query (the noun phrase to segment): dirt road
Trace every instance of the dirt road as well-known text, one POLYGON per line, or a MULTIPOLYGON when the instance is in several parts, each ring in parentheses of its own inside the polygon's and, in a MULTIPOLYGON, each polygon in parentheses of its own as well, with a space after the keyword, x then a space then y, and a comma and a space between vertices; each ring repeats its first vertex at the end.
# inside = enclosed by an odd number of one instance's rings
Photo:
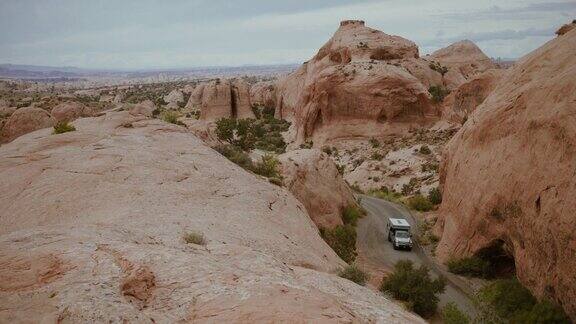
POLYGON ((473 317, 476 312, 474 307, 469 297, 471 291, 462 280, 440 268, 434 261, 425 254, 421 247, 415 244, 412 251, 404 251, 394 250, 391 243, 387 239, 386 221, 389 217, 400 218, 405 218, 416 230, 416 222, 410 213, 402 206, 391 203, 387 201, 368 196, 361 195, 361 204, 368 212, 367 216, 361 219, 358 226, 358 236, 357 247, 361 255, 369 261, 371 265, 377 265, 387 269, 391 270, 397 261, 407 259, 413 261, 416 266, 423 264, 429 268, 434 276, 443 275, 448 279, 445 292, 440 297, 439 308, 450 302, 456 303, 460 310, 468 314, 473 317))

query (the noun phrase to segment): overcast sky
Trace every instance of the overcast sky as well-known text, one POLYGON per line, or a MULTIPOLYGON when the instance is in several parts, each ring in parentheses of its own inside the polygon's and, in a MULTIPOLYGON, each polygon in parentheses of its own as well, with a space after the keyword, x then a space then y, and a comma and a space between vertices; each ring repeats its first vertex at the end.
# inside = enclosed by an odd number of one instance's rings
POLYGON ((489 56, 511 58, 520 57, 551 39, 559 26, 576 18, 576 0, 570 0, 374 0, 281 0, 67 0, 0 0, 0 63, 6 63, 97 68, 153 68, 292 63, 299 63, 308 59, 328 40, 343 19, 363 19, 368 26, 415 41, 420 47, 421 54, 429 53, 460 39, 473 39, 489 56))

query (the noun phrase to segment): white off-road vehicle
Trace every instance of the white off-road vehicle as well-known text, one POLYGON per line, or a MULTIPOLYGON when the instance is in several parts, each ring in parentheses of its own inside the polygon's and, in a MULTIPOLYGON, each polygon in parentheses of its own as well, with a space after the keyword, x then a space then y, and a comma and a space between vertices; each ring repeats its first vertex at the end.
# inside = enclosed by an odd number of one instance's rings
POLYGON ((397 218, 389 218, 387 223, 388 235, 388 241, 392 242, 394 250, 402 249, 406 249, 411 250, 413 246, 410 230, 410 225, 405 219, 397 218))

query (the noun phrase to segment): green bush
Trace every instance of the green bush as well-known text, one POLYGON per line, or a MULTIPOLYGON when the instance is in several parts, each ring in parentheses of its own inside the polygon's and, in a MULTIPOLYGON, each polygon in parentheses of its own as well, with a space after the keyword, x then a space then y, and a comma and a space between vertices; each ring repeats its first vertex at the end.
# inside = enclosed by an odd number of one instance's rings
POLYGON ((383 155, 378 152, 373 152, 371 156, 372 161, 373 160, 376 160, 381 161, 383 159, 383 155))
POLYGON ((524 312, 516 316, 511 322, 521 324, 519 323, 534 324, 567 324, 571 323, 570 319, 567 316, 561 307, 550 302, 550 301, 545 300, 538 303, 528 312, 524 312))
POLYGON ((341 217, 344 224, 349 224, 353 226, 357 225, 358 220, 366 214, 366 211, 362 208, 358 206, 354 205, 349 205, 351 206, 346 207, 342 213, 341 217))
POLYGON ((206 241, 204 235, 201 233, 193 232, 185 233, 183 238, 185 242, 189 244, 204 245, 206 244, 206 241))
POLYGON ((161 119, 169 123, 179 125, 184 125, 182 122, 178 121, 179 115, 177 112, 166 111, 161 114, 161 119))
POLYGON ((326 242, 336 253, 341 259, 348 263, 352 263, 356 258, 357 255, 356 250, 356 242, 357 236, 355 227, 349 224, 344 225, 339 225, 331 229, 321 228, 320 233, 322 237, 326 242))
POLYGON ((403 185, 402 188, 401 193, 406 196, 412 194, 412 193, 417 185, 418 184, 418 180, 415 178, 411 178, 409 182, 409 183, 403 185))
POLYGON ((432 203, 425 197, 419 194, 408 199, 408 205, 411 209, 423 212, 429 211, 433 209, 434 207, 432 203))
POLYGON ((511 279, 499 279, 481 289, 477 296, 480 303, 489 306, 489 310, 493 312, 500 318, 507 322, 515 324, 526 323, 530 324, 559 323, 571 323, 563 309, 547 300, 537 301, 528 289, 527 289, 515 278, 511 279))
POLYGON ((396 263, 394 267, 394 271, 389 275, 383 278, 380 288, 381 292, 388 293, 394 298, 406 302, 408 308, 422 316, 427 317, 435 313, 439 299, 438 295, 445 291, 446 279, 442 277, 432 280, 429 273, 429 269, 423 265, 416 269, 411 260, 401 260, 396 263))
POLYGON ((469 257, 457 259, 452 259, 447 262, 448 270, 453 273, 469 277, 489 278, 493 276, 492 270, 492 266, 490 261, 477 257, 473 256, 474 257, 469 257))
POLYGON ((369 190, 367 194, 375 197, 381 199, 389 201, 394 203, 401 204, 402 204, 401 197, 402 199, 402 195, 396 192, 392 192, 387 189, 385 187, 378 190, 373 189, 369 190))
POLYGON ((270 183, 274 184, 281 187, 283 186, 283 180, 280 178, 273 177, 268 179, 270 183))
POLYGON ((357 267, 357 265, 353 264, 347 266, 339 271, 338 275, 343 278, 347 279, 356 283, 359 285, 364 286, 368 280, 369 279, 369 275, 365 272, 357 267))
POLYGON ((245 169, 252 171, 254 167, 253 163, 248 154, 243 151, 239 148, 233 145, 220 145, 214 149, 227 158, 231 161, 245 169))
POLYGON ((420 153, 426 155, 428 155, 432 153, 430 149, 427 145, 422 145, 419 150, 420 153))
POLYGON ((429 93, 430 93, 434 102, 439 103, 443 101, 444 99, 450 92, 441 86, 431 86, 429 89, 429 93))
POLYGON ((74 126, 65 121, 59 121, 53 128, 53 134, 60 134, 68 132, 75 131, 76 130, 74 126))
POLYGON ((289 127, 289 123, 285 121, 272 118, 259 120, 251 119, 242 119, 222 118, 216 122, 216 134, 219 139, 234 145, 246 151, 256 148, 270 152, 281 153, 285 152, 286 144, 281 132, 287 131, 289 127))
POLYGON ((442 201, 442 196, 440 191, 438 188, 434 188, 430 190, 428 194, 428 199, 432 204, 437 205, 441 203, 442 201))
POLYGON ((466 324, 470 323, 470 318, 459 310, 455 303, 451 302, 442 307, 441 316, 445 324, 466 324))
POLYGON ((267 154, 261 157, 261 161, 254 166, 253 172, 260 175, 270 178, 281 178, 278 168, 279 162, 276 157, 272 155, 267 154))
POLYGON ((376 139, 374 138, 370 138, 369 143, 371 144, 372 148, 378 148, 380 146, 380 142, 376 139))

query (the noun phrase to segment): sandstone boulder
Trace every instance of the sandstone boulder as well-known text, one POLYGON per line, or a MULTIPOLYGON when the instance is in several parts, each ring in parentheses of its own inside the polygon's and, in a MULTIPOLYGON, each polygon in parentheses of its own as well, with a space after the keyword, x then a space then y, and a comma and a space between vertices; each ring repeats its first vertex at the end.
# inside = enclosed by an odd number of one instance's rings
POLYGON ((485 55, 479 47, 471 41, 467 40, 463 40, 455 43, 445 48, 438 50, 425 58, 433 63, 440 63, 441 66, 448 68, 447 72, 444 76, 444 80, 445 86, 449 89, 456 89, 462 84, 471 79, 476 75, 490 69, 496 68, 495 64, 489 57, 485 55))
POLYGON ((486 98, 495 88, 498 82, 506 72, 506 70, 496 69, 491 69, 476 76, 460 86, 449 94, 444 100, 442 110, 442 115, 443 119, 456 123, 460 123, 466 119, 468 115, 474 111, 486 98))
POLYGON ((335 163, 325 154, 321 151, 316 149, 304 149, 289 152, 279 156, 284 184, 305 207, 315 224, 319 227, 331 228, 342 223, 341 215, 345 208, 356 204, 353 194, 339 173, 335 163))
POLYGON ((166 106, 170 109, 177 109, 180 103, 184 102, 184 97, 183 93, 179 90, 174 89, 170 93, 163 97, 164 101, 169 105, 166 106))
POLYGON ((200 109, 200 119, 206 121, 215 121, 222 118, 254 118, 254 114, 251 107, 250 98, 249 87, 243 80, 237 79, 231 81, 227 79, 217 79, 212 81, 198 85, 191 95, 186 107, 192 110, 200 109))
POLYGON ((255 118, 252 108, 250 97, 250 87, 246 82, 241 79, 235 79, 231 84, 232 96, 231 111, 233 117, 241 119, 250 118, 255 118))
POLYGON ((157 108, 154 103, 150 100, 146 100, 144 101, 139 103, 130 108, 130 114, 135 116, 138 115, 142 115, 148 117, 152 117, 154 112, 157 108))
POLYGON ((441 81, 441 74, 430 69, 428 62, 419 58, 417 46, 412 42, 398 36, 392 36, 367 27, 360 21, 344 21, 331 39, 319 51, 317 55, 293 73, 279 81, 277 85, 276 117, 293 121, 296 129, 296 145, 308 139, 321 143, 331 139, 347 137, 367 137, 396 132, 400 129, 406 129, 411 126, 425 124, 438 119, 438 109, 431 103, 428 92, 428 85, 441 81))
POLYGON ((179 322, 313 322, 336 321, 352 322, 425 323, 422 319, 409 313, 386 297, 327 272, 342 266, 344 262, 324 243, 302 205, 286 190, 260 179, 221 156, 183 128, 157 120, 131 116, 128 112, 112 112, 99 117, 80 119, 75 122, 78 130, 67 135, 65 139, 45 133, 35 137, 25 136, 0 148, 0 303, 0 322, 127 322, 150 323, 179 322), (186 242, 189 233, 196 233, 197 239, 186 242))
POLYGON ((40 108, 32 107, 24 107, 26 108, 21 108, 15 111, 5 123, 0 133, 0 138, 2 142, 8 142, 20 136, 34 131, 39 129, 51 127, 55 124, 55 120, 51 117, 49 113, 40 108))
POLYGON ((51 114, 54 119, 58 122, 63 121, 69 122, 81 117, 87 117, 92 115, 92 111, 89 108, 82 104, 77 102, 65 102, 57 105, 51 110, 51 114))
POLYGON ((443 260, 491 251, 490 256, 500 253, 512 261, 519 280, 540 298, 550 298, 562 305, 572 319, 576 321, 576 277, 573 272, 576 265, 576 199, 576 119, 576 29, 546 44, 520 60, 504 77, 496 88, 472 114, 462 128, 448 144, 441 172, 443 200, 439 225, 442 235, 436 254, 443 260))
POLYGON ((259 82, 253 85, 250 89, 250 93, 251 103, 262 106, 274 108, 276 104, 276 87, 275 82, 269 81, 262 81, 264 82, 259 82))

